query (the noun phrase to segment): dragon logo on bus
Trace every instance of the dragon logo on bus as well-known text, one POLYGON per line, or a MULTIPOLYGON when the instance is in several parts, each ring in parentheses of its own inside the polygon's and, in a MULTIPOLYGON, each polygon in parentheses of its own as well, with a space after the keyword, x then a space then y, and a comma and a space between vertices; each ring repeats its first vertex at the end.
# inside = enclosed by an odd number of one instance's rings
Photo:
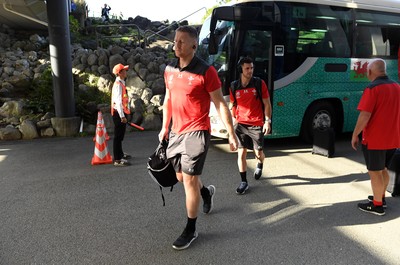
POLYGON ((353 81, 368 81, 367 76, 367 68, 369 63, 368 60, 358 59, 352 59, 351 62, 350 79, 353 81))

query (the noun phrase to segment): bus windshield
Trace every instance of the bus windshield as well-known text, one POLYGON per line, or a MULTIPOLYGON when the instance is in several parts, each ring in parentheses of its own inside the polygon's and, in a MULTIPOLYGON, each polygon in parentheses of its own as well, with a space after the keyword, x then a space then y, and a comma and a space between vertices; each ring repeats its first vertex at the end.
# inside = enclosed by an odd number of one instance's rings
POLYGON ((228 67, 227 65, 230 52, 230 42, 234 28, 233 26, 233 22, 219 21, 216 28, 218 49, 216 54, 209 54, 208 50, 209 42, 209 32, 210 18, 208 18, 203 25, 199 35, 199 39, 198 56, 204 60, 211 65, 213 65, 217 71, 220 79, 222 83, 222 87, 225 88, 226 78, 228 67))

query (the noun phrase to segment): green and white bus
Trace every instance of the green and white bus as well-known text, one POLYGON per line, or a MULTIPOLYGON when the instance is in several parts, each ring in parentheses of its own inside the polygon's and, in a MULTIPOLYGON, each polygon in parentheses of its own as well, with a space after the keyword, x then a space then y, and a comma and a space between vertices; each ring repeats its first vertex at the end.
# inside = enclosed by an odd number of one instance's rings
MULTIPOLYGON (((388 0, 296 0, 286 1, 258 0, 239 0, 232 5, 215 8, 211 16, 205 21, 200 32, 198 55, 216 68, 221 79, 224 96, 229 95, 229 83, 238 78, 237 61, 242 56, 250 56, 254 61, 254 75, 265 80, 269 89, 273 111, 272 118, 272 133, 269 137, 273 138, 299 136, 308 142, 312 140, 314 128, 322 126, 334 128, 337 133, 353 131, 358 116, 357 105, 364 89, 368 83, 366 71, 369 59, 377 57, 386 59, 389 78, 399 81, 400 7, 400 1, 388 0)), ((211 112, 212 136, 227 137, 227 133, 216 112, 211 112)))

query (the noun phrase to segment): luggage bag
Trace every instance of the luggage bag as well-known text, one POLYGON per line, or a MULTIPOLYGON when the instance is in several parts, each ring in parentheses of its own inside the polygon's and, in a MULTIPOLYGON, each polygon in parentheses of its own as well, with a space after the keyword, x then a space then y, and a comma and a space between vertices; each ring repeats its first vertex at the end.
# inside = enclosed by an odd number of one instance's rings
POLYGON ((335 151, 335 133, 333 128, 329 127, 325 127, 321 128, 317 128, 313 130, 314 134, 313 143, 312 154, 316 154, 328 157, 332 157, 334 155, 335 151))

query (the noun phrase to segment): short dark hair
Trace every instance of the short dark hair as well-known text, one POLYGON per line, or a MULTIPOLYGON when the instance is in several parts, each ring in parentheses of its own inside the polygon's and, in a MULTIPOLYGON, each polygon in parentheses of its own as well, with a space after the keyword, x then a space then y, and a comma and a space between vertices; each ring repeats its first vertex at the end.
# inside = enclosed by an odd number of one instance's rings
POLYGON ((188 33, 190 37, 196 40, 197 40, 198 33, 197 32, 196 28, 192 27, 193 26, 183 25, 185 26, 181 26, 176 29, 176 32, 181 32, 188 33))
POLYGON ((247 56, 243 57, 240 57, 240 58, 237 64, 239 66, 244 66, 242 65, 246 63, 248 64, 253 63, 253 62, 252 58, 251 58, 247 56))

